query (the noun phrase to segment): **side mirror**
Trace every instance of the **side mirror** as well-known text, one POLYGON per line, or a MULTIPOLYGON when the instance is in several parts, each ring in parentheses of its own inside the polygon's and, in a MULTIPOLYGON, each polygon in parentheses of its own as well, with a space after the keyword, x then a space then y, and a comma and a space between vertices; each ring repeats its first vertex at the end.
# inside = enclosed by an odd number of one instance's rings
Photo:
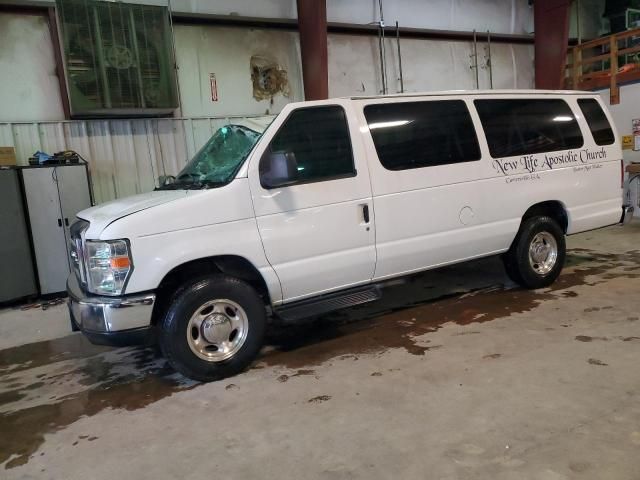
POLYGON ((261 159, 259 168, 261 185, 267 189, 272 189, 282 187, 293 184, 298 180, 298 172, 296 159, 294 152, 275 152, 267 151, 261 159))
POLYGON ((161 187, 168 184, 172 183, 175 181, 175 177, 172 175, 162 175, 158 177, 158 185, 161 187))

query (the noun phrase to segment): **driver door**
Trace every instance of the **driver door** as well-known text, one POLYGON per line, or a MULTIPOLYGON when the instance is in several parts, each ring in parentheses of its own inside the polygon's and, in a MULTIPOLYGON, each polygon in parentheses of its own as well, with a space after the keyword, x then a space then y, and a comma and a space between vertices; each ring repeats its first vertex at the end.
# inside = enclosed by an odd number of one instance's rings
POLYGON ((358 126, 348 120, 349 103, 338 101, 331 103, 306 104, 302 107, 287 106, 265 134, 262 150, 255 153, 249 167, 249 178, 258 227, 267 258, 277 274, 281 283, 284 303, 370 282, 373 276, 376 260, 374 215, 369 178, 358 126), (270 176, 269 166, 286 160, 285 177, 276 188, 266 179, 270 176))

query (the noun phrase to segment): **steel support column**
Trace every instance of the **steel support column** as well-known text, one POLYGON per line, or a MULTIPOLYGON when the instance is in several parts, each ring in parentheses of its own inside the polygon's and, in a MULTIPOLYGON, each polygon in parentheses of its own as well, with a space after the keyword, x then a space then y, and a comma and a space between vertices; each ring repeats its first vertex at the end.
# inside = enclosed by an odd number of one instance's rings
POLYGON ((570 6, 571 0, 535 0, 534 7, 535 53, 535 87, 541 89, 558 89, 562 88, 567 55, 569 26, 570 6))
POLYGON ((306 100, 319 100, 328 98, 328 68, 326 0, 297 0, 298 20, 304 88, 306 100))

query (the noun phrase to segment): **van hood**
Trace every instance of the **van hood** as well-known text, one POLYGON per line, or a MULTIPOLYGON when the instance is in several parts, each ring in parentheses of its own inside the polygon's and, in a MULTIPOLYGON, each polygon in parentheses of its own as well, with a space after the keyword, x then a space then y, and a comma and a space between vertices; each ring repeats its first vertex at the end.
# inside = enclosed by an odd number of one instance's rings
POLYGON ((185 197, 190 193, 194 193, 194 191, 180 190, 160 190, 114 200, 82 211, 77 214, 77 217, 90 222, 90 230, 89 235, 95 238, 110 224, 119 219, 132 214, 185 197))

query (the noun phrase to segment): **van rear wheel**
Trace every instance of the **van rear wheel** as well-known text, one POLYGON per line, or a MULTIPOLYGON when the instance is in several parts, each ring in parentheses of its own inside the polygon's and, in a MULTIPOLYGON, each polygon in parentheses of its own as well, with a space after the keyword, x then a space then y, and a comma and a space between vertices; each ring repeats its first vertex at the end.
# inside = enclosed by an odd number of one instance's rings
POLYGON ((539 216, 525 220, 508 252, 503 257, 506 273, 513 281, 526 288, 533 289, 541 288, 551 285, 558 277, 563 267, 566 253, 566 246, 564 233, 558 224, 553 218, 546 216, 539 216))
POLYGON ((160 326, 159 341, 163 354, 174 369, 192 379, 205 382, 223 379, 241 372, 256 358, 262 345, 266 326, 266 311, 263 301, 253 288, 241 280, 223 275, 212 275, 195 280, 179 289, 174 295, 167 312, 160 326))

